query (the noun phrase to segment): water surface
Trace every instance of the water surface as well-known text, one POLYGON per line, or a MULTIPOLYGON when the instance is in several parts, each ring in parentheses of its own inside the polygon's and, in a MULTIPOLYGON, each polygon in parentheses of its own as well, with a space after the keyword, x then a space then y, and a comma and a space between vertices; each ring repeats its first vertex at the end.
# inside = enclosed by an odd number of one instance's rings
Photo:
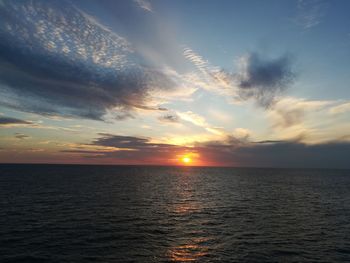
POLYGON ((0 256, 2 262, 174 262, 339 262, 350 261, 350 170, 327 170, 208 168, 174 167, 118 166, 23 165, 0 165, 0 256))

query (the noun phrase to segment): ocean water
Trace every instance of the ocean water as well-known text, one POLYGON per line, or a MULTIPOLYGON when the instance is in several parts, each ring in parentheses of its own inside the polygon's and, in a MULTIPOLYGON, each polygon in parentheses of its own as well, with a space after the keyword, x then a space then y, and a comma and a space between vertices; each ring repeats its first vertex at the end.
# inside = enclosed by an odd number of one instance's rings
POLYGON ((350 262, 350 170, 321 170, 212 168, 120 166, 17 165, 0 165, 0 262, 7 262, 350 262))

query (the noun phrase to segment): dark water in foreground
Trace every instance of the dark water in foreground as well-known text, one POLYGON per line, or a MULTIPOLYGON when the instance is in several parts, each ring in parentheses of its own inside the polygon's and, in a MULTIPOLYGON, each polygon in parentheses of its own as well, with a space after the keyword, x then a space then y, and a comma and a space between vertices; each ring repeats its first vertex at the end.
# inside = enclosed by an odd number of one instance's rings
POLYGON ((350 170, 307 170, 265 169, 136 167, 100 166, 66 166, 0 165, 0 262, 165 262, 169 261, 182 262, 191 261, 202 262, 350 262, 350 170))

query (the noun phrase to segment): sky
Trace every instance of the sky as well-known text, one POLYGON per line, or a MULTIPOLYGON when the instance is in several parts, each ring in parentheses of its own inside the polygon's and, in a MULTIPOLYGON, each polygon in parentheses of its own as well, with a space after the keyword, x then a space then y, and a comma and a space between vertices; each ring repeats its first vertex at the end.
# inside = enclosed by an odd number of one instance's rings
POLYGON ((134 0, 8 1, 0 0, 0 163, 59 163, 179 165, 212 166, 343 168, 350 168, 350 32, 349 1, 300 0, 290 1, 256 1, 134 0))

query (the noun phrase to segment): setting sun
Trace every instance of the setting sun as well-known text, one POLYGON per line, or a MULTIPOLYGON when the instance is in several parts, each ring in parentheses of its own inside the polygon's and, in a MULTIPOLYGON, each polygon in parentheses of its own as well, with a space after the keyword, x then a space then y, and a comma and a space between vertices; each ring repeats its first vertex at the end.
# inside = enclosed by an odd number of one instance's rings
POLYGON ((182 158, 182 162, 186 164, 189 164, 191 162, 191 158, 190 158, 186 156, 182 158))
POLYGON ((199 160, 199 154, 195 152, 187 152, 183 154, 177 156, 178 164, 183 165, 187 165, 196 166, 200 163, 199 160))

